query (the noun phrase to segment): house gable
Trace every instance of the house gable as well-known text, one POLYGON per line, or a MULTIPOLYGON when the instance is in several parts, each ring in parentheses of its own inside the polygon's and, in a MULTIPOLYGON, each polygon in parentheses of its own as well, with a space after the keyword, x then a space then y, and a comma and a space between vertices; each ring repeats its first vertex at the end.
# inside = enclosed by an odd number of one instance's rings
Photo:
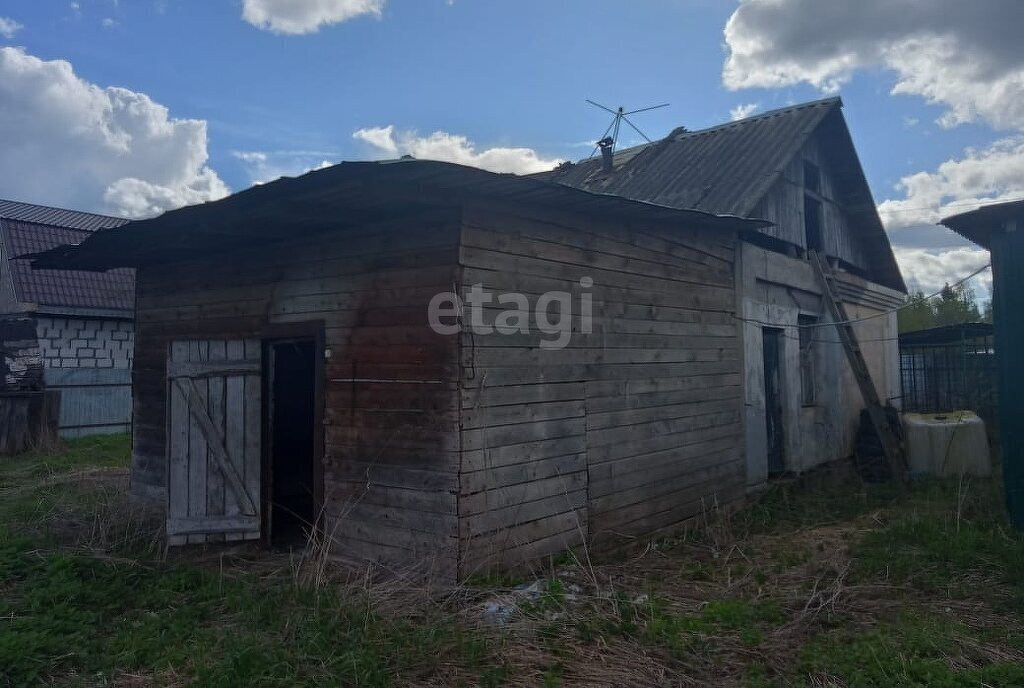
POLYGON ((753 238, 781 250, 806 250, 804 223, 804 161, 818 161, 827 197, 822 199, 823 251, 845 266, 875 282, 902 291, 906 290, 878 214, 837 98, 831 98, 760 114, 754 117, 698 131, 676 130, 663 140, 616 153, 612 172, 603 171, 600 160, 589 160, 538 176, 573 187, 674 207, 769 220, 777 225, 758 230, 766 239, 753 238))

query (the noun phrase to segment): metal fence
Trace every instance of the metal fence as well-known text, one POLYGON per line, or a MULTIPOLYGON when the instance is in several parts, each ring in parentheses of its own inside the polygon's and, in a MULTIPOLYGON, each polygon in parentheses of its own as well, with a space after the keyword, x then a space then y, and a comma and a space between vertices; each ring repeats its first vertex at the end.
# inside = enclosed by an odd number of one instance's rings
POLYGON ((983 322, 943 327, 900 335, 900 357, 903 410, 908 412, 935 413, 962 410, 972 410, 991 424, 996 419, 996 356, 992 326, 983 322))

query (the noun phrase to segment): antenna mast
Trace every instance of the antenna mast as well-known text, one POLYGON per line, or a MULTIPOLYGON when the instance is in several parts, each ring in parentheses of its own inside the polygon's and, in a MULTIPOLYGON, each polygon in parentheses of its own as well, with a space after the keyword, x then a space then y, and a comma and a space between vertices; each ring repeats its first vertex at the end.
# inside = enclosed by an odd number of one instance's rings
POLYGON ((597 143, 590 156, 593 157, 599 149, 609 149, 610 153, 614 153, 620 133, 621 123, 624 122, 650 144, 651 139, 645 134, 630 120, 629 116, 670 106, 668 103, 627 111, 621 105, 616 111, 587 98, 586 102, 613 115, 613 120, 597 143))

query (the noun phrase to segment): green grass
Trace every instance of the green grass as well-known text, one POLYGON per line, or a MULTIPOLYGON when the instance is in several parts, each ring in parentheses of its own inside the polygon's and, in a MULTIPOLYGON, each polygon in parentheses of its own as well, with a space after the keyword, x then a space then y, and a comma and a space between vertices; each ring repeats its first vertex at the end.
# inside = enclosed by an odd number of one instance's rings
POLYGON ((31 477, 38 477, 78 470, 85 470, 99 468, 128 468, 131 452, 130 438, 126 435, 99 435, 91 437, 68 441, 56 452, 29 452, 13 457, 5 457, 0 472, 0 487, 31 477))
POLYGON ((81 554, 37 553, 29 541, 8 538, 0 544, 0 572, 6 584, 0 611, 6 630, 0 637, 0 682, 16 685, 81 678, 100 684, 126 672, 154 673, 154 677, 190 677, 202 685, 337 685, 388 686, 399 676, 429 675, 441 662, 459 658, 471 665, 484 663, 489 657, 489 641, 465 633, 444 620, 409 622, 386 621, 364 607, 339 600, 331 589, 305 590, 278 585, 265 589, 249 580, 234 580, 186 566, 146 566, 105 561, 81 554))
POLYGON ((1008 597, 1018 611, 1024 612, 1024 538, 1009 527, 1002 504, 1002 493, 992 481, 975 481, 962 484, 955 482, 930 482, 918 485, 906 503, 877 529, 866 534, 855 547, 855 572, 857 580, 884 580, 913 587, 927 593, 944 593, 956 597, 986 596, 989 592, 998 597, 1008 597), (978 576, 1001 584, 994 589, 978 588, 978 576))
POLYGON ((985 645, 997 638, 986 637, 949 618, 907 612, 867 630, 841 628, 813 640, 802 649, 796 673, 803 676, 824 675, 839 678, 850 688, 886 688, 893 686, 949 688, 985 686, 1010 688, 1024 685, 1024 663, 994 659, 986 654, 985 645))
MULTIPOLYGON (((491 670, 492 639, 468 632, 442 612, 413 622, 382 618, 365 600, 341 596, 340 587, 300 587, 288 578, 264 581, 254 576, 228 577, 189 563, 164 563, 153 557, 139 559, 107 558, 58 546, 62 539, 46 535, 46 526, 59 527, 68 514, 107 503, 74 480, 78 470, 126 467, 129 453, 126 437, 111 437, 72 441, 59 456, 23 455, 0 465, 3 523, 0 536, 0 685, 56 684, 105 685, 131 672, 158 684, 226 686, 273 686, 318 685, 391 686, 433 673, 444 663, 465 666, 472 674, 491 670)), ((494 686, 503 674, 492 670, 486 678, 494 686)))
POLYGON ((423 602, 410 619, 376 608, 372 592, 353 585, 305 586, 289 570, 261 577, 257 567, 232 567, 230 575, 185 556, 166 562, 146 523, 131 508, 123 489, 130 448, 124 436, 71 441, 57 454, 31 454, 0 462, 0 685, 111 685, 128 680, 159 685, 244 686, 342 685, 375 687, 417 683, 475 686, 569 686, 587 678, 636 676, 637 686, 677 677, 708 685, 732 683, 754 686, 1024 686, 1024 540, 1007 525, 998 482, 917 482, 907 494, 890 485, 865 485, 849 472, 825 471, 773 486, 740 512, 711 514, 705 528, 661 541, 643 557, 618 556, 590 569, 569 558, 550 565, 540 594, 520 601, 511 627, 485 627, 480 609, 489 595, 506 595, 521 579, 499 573, 469 581, 464 606, 423 602), (640 673, 644 660, 653 662, 650 675, 640 673))

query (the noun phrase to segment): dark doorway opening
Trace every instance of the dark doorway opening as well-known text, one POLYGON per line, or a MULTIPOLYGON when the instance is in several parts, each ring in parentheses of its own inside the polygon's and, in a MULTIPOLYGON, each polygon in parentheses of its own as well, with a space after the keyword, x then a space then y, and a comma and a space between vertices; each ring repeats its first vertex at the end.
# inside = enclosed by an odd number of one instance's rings
POLYGON ((315 443, 317 408, 317 342, 313 339, 270 341, 267 346, 268 378, 268 392, 269 478, 267 491, 269 499, 267 519, 269 543, 277 545, 293 544, 305 541, 316 520, 317 492, 315 483, 317 455, 315 443))
POLYGON ((783 422, 783 389, 781 365, 783 330, 774 328, 763 328, 764 387, 767 440, 767 459, 769 476, 776 476, 785 472, 785 444, 783 422))

